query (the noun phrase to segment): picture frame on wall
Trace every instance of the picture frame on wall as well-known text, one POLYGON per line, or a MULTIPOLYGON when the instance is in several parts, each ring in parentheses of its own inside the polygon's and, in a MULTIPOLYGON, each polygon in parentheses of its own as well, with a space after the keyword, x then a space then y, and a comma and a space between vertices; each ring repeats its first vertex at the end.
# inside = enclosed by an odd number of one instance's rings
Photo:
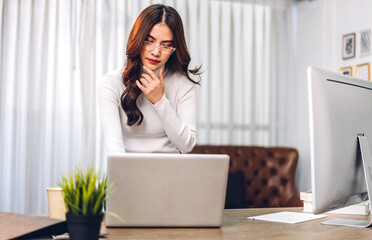
POLYGON ((357 65, 356 66, 355 75, 356 77, 364 80, 371 81, 370 74, 370 64, 369 62, 361 64, 357 65))
POLYGON ((355 57, 355 39, 356 34, 355 33, 351 33, 349 34, 343 35, 342 42, 342 58, 345 59, 349 59, 355 57))
POLYGON ((349 76, 353 76, 353 70, 352 66, 346 66, 348 67, 343 67, 339 69, 339 73, 345 75, 349 76))
POLYGON ((371 55, 371 49, 372 51, 371 44, 371 29, 367 29, 365 30, 359 31, 360 38, 360 43, 359 56, 361 57, 371 55))

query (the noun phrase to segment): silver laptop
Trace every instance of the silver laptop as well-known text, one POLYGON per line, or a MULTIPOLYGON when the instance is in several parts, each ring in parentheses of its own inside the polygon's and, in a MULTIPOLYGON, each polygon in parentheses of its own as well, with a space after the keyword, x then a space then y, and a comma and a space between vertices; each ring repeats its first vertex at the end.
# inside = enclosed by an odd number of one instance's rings
POLYGON ((229 156, 216 154, 139 154, 130 153, 108 157, 108 163, 107 174, 108 180, 114 183, 114 188, 106 203, 106 211, 115 213, 121 217, 123 221, 109 214, 105 215, 105 222, 107 227, 218 227, 222 225, 229 163, 229 156))

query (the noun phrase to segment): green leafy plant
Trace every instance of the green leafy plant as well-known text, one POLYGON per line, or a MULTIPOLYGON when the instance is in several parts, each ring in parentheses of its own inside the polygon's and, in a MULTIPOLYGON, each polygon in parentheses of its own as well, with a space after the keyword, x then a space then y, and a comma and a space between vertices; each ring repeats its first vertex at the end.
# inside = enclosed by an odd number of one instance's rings
POLYGON ((63 175, 61 180, 58 184, 62 189, 66 206, 70 214, 79 215, 98 215, 103 213, 103 205, 108 195, 107 195, 112 186, 107 180, 107 176, 100 177, 100 173, 95 171, 91 167, 84 171, 80 168, 75 169, 72 173, 63 175))

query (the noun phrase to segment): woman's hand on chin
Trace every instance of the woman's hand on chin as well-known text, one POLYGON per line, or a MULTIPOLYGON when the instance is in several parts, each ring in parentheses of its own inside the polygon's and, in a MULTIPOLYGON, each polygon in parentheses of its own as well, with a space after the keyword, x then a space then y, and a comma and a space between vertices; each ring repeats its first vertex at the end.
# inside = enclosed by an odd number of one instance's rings
POLYGON ((159 72, 159 77, 157 77, 155 73, 147 67, 143 66, 144 70, 149 74, 142 74, 142 76, 139 81, 138 79, 136 82, 137 85, 145 95, 152 104, 156 104, 160 101, 164 94, 163 68, 159 72))

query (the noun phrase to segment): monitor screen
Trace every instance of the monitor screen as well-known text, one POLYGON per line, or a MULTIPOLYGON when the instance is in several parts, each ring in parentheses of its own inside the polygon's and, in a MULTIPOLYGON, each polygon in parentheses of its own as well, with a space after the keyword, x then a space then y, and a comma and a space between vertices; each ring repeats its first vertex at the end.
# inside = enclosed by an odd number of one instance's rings
POLYGON ((311 168, 313 204, 313 213, 320 213, 354 204, 363 201, 366 196, 367 189, 364 174, 363 163, 360 156, 358 141, 358 134, 364 136, 368 143, 369 149, 372 149, 372 82, 351 77, 327 71, 312 67, 308 67, 308 91, 310 127, 311 168))

